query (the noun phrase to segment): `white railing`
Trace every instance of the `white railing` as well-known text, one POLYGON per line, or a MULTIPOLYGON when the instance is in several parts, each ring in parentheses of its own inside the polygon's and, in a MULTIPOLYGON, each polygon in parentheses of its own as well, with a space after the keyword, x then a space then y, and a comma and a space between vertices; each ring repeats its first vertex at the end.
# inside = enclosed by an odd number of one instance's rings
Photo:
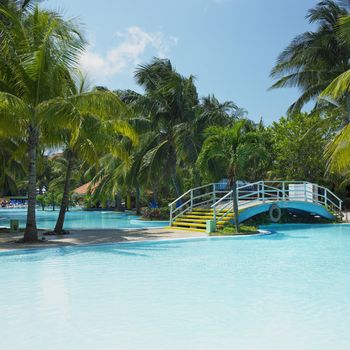
MULTIPOLYGON (((286 201, 297 201, 308 202, 324 206, 329 210, 337 212, 342 212, 342 200, 327 188, 316 184, 304 181, 257 181, 259 182, 250 183, 237 187, 237 198, 239 210, 263 203, 269 202, 286 201)), ((170 226, 176 218, 185 213, 192 211, 194 207, 204 206, 212 208, 214 220, 216 222, 222 221, 226 216, 233 212, 233 190, 229 191, 228 187, 222 183, 214 183, 207 185, 191 189, 169 204, 170 210, 170 226)))
MULTIPOLYGON (((342 200, 327 188, 316 184, 304 181, 257 181, 259 182, 251 183, 237 187, 237 193, 238 209, 241 210, 261 203, 283 201, 297 201, 308 202, 324 206, 329 210, 336 212, 342 212, 342 200)), ((226 204, 222 205, 223 199, 215 203, 210 207, 214 210, 214 221, 217 222, 223 220, 228 214, 233 212, 233 193, 232 191, 227 194, 226 198, 229 199, 226 204), (231 209, 228 212, 227 208, 231 209)))
POLYGON ((176 218, 185 213, 193 210, 193 208, 201 206, 207 206, 211 205, 215 203, 224 195, 228 192, 227 184, 223 183, 212 183, 210 184, 190 189, 171 203, 169 204, 170 212, 170 226, 176 218))

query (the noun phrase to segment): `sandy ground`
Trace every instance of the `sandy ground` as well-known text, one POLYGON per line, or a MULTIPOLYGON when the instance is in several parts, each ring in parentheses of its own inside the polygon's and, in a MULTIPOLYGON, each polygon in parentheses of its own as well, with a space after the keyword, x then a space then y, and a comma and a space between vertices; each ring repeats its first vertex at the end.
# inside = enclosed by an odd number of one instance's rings
MULTIPOLYGON (((113 230, 109 229, 103 230, 72 230, 69 235, 59 236, 45 236, 46 241, 37 243, 16 243, 16 241, 23 237, 23 234, 13 234, 0 232, 0 251, 19 249, 56 247, 85 245, 123 242, 132 241, 158 240, 171 239, 191 238, 196 237, 208 237, 206 233, 175 230, 164 228, 158 229, 149 229, 127 230, 113 230)), ((42 237, 42 231, 38 236, 42 237)))

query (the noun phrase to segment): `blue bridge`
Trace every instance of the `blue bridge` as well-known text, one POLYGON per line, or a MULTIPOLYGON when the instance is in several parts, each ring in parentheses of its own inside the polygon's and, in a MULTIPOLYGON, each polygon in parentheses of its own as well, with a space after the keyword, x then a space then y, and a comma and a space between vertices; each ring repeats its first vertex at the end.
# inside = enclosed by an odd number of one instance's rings
MULTIPOLYGON (((307 213, 316 217, 320 217, 331 220, 336 220, 337 216, 341 215, 342 209, 342 200, 327 188, 313 183, 302 181, 260 181, 256 182, 237 185, 237 200, 239 212, 238 221, 243 222, 261 213, 268 212, 271 222, 278 222, 281 218, 281 209, 287 209, 296 213, 307 213)), ((233 204, 234 194, 232 190, 228 189, 226 183, 214 183, 207 185, 191 189, 169 204, 170 210, 170 225, 174 228, 189 230, 202 231, 206 229, 208 219, 214 223, 215 228, 221 228, 227 223, 234 219, 233 204)))

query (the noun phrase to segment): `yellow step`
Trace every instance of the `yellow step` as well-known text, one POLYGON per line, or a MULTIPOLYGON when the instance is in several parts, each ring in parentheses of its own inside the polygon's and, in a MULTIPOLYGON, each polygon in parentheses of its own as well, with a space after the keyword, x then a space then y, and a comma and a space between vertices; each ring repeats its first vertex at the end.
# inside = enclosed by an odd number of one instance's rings
POLYGON ((203 219, 207 218, 211 219, 209 218, 213 218, 213 215, 198 215, 190 214, 186 214, 181 217, 193 218, 194 219, 199 218, 203 218, 203 219))
MULTIPOLYGON (((192 211, 192 212, 196 212, 203 213, 203 212, 208 213, 212 213, 215 211, 212 209, 195 209, 195 207, 192 211)), ((224 210, 217 209, 217 212, 225 212, 232 211, 232 209, 222 209, 224 210)))
MULTIPOLYGON (((190 229, 206 231, 206 225, 188 226, 190 225, 181 225, 179 226, 172 226, 173 228, 182 229, 190 229)), ((223 229, 224 225, 216 225, 217 229, 223 229)))
MULTIPOLYGON (((184 214, 188 214, 203 215, 214 215, 214 212, 212 211, 197 211, 194 210, 190 211, 184 214)), ((225 213, 229 213, 226 215, 231 215, 235 214, 231 211, 221 211, 216 213, 219 213, 221 215, 225 213)))
POLYGON ((203 229, 201 229, 181 227, 169 226, 171 227, 166 227, 166 229, 168 229, 182 231, 199 232, 205 232, 205 230, 203 229))
POLYGON ((177 226, 186 227, 186 226, 193 227, 199 227, 206 228, 206 224, 204 223, 190 223, 184 222, 186 223, 182 222, 173 222, 173 226, 177 226))
MULTIPOLYGON (((181 223, 197 223, 206 224, 206 220, 197 220, 181 218, 177 218, 174 222, 181 223)), ((227 223, 228 223, 229 220, 222 220, 217 222, 217 225, 223 225, 227 223)))
MULTIPOLYGON (((194 219, 212 220, 215 218, 212 216, 206 215, 208 216, 202 216, 190 215, 186 214, 186 215, 181 216, 178 218, 194 219)), ((222 219, 225 219, 229 220, 231 219, 235 216, 229 214, 222 219)))
POLYGON ((179 217, 181 218, 178 218, 174 221, 177 222, 206 222, 206 220, 204 219, 198 219, 200 218, 196 219, 189 218, 183 217, 179 217))
MULTIPOLYGON (((180 222, 176 221, 171 224, 175 227, 193 227, 206 228, 206 223, 198 223, 184 222, 180 222)), ((216 227, 220 228, 224 226, 224 223, 217 223, 216 227)))

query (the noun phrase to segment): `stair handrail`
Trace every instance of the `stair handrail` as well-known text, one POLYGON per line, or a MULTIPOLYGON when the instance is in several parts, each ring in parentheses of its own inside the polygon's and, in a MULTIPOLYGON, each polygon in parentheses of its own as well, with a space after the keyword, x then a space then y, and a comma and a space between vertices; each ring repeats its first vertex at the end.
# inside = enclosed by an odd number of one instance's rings
MULTIPOLYGON (((232 210, 224 212, 223 212, 221 216, 219 216, 222 211, 231 203, 229 202, 222 207, 217 210, 218 205, 229 197, 233 194, 233 190, 232 190, 216 202, 210 207, 214 210, 213 217, 213 219, 215 223, 222 220, 229 214, 234 211, 233 210, 233 206, 232 205, 232 210)), ((259 185, 263 182, 261 181, 257 181, 257 182, 245 184, 246 185, 237 186, 237 191, 238 201, 239 199, 239 191, 245 188, 251 187, 255 185, 259 185)), ((253 193, 258 193, 257 191, 253 193)))
POLYGON ((188 211, 192 211, 193 207, 200 205, 206 204, 213 203, 217 200, 217 194, 221 194, 227 192, 219 189, 226 184, 223 183, 211 183, 209 184, 190 189, 177 198, 167 206, 171 207, 170 208, 170 225, 172 225, 172 222, 179 216, 187 212, 188 211), (198 190, 205 189, 203 188, 208 188, 212 190, 196 196, 195 197, 194 192, 198 190), (183 200, 186 196, 190 196, 190 199, 189 199, 177 207, 174 208, 174 204, 176 206, 179 201, 183 200), (208 197, 211 197, 201 202, 196 202, 199 198, 208 197), (180 212, 178 211, 185 207, 185 209, 180 212))
POLYGON ((212 207, 214 213, 213 214, 213 219, 216 224, 217 218, 217 214, 221 211, 220 209, 218 213, 217 210, 217 208, 218 204, 219 204, 225 200, 232 195, 233 191, 232 189, 230 192, 229 192, 212 205, 211 204, 211 209, 212 207))
POLYGON ((216 202, 212 205, 211 204, 211 208, 215 208, 217 205, 223 201, 228 197, 229 197, 229 195, 233 193, 232 189, 231 191, 226 194, 226 195, 221 198, 216 202))

